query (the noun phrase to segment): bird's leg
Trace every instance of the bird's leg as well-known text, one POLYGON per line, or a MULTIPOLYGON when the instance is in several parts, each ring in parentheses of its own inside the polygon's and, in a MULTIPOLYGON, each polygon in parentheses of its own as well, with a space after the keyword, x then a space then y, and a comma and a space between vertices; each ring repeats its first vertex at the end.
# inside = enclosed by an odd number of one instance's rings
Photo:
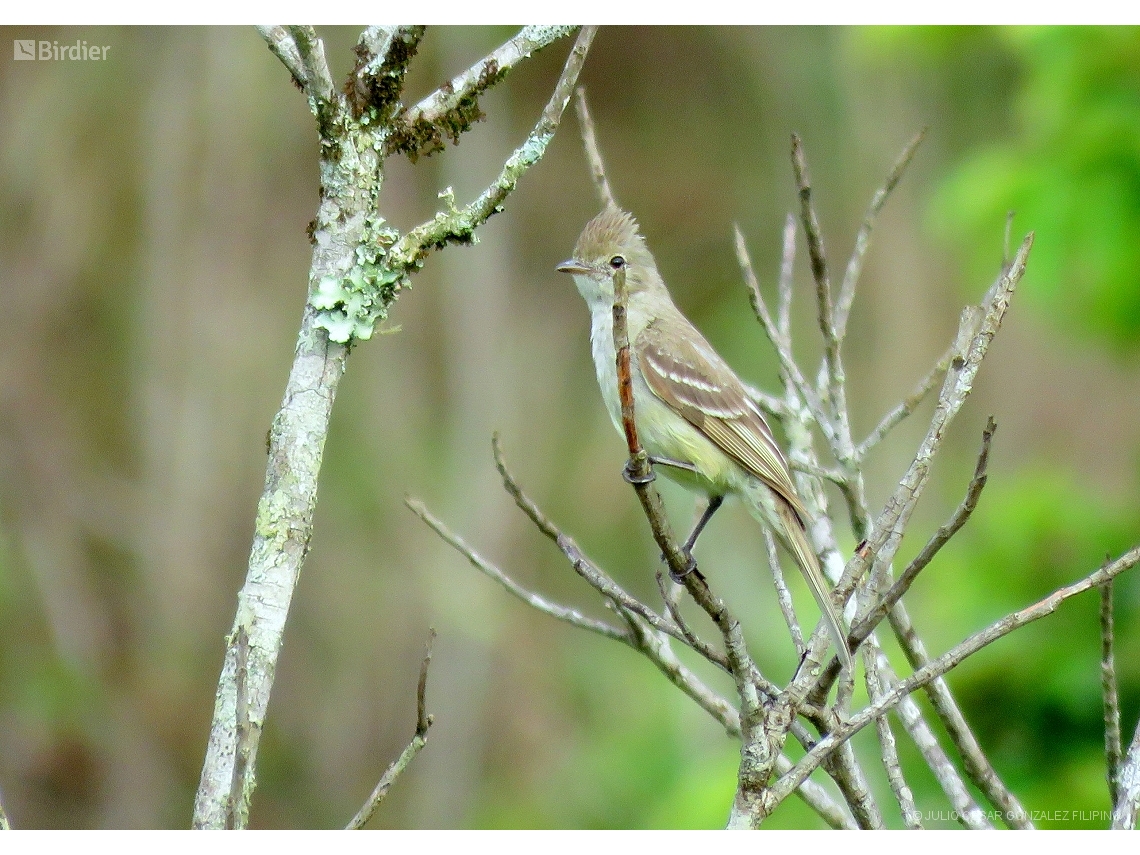
POLYGON ((698 470, 694 464, 663 457, 650 456, 649 458, 650 462, 657 465, 669 466, 675 468, 683 469, 690 472, 699 474, 698 470))
POLYGON ((710 497, 707 507, 681 549, 688 559, 687 566, 682 573, 676 574, 671 571, 669 576, 676 582, 681 583, 684 577, 696 570, 697 566, 692 551, 696 541, 703 529, 724 500, 724 496, 716 495, 710 497))
POLYGON ((714 495, 709 498, 708 505, 686 541, 683 548, 686 553, 691 553, 697 539, 702 531, 714 514, 722 504, 724 500, 724 495, 714 495))

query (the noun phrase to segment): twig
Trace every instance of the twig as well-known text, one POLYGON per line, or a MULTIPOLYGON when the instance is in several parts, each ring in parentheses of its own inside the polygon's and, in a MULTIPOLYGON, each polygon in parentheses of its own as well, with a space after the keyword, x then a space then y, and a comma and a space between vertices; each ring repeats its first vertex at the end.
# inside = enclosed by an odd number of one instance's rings
POLYGON ((389 252, 388 262, 392 269, 412 270, 433 248, 440 248, 449 243, 470 243, 474 230, 491 216, 502 210, 502 204, 515 187, 523 174, 542 157, 559 124, 563 111, 569 100, 597 28, 588 26, 582 28, 567 60, 554 91, 533 131, 507 160, 498 178, 473 201, 463 208, 440 212, 433 219, 414 228, 404 235, 389 252))
POLYGON ((801 210, 800 219, 805 231, 813 277, 816 283, 817 305, 817 316, 824 343, 824 357, 825 375, 829 384, 828 391, 835 414, 842 415, 846 410, 843 390, 844 378, 840 355, 840 338, 836 327, 830 281, 821 230, 812 200, 811 182, 802 142, 798 134, 792 134, 792 158, 801 210))
POLYGON ((297 46, 293 38, 283 26, 275 25, 258 25, 257 29, 267 44, 269 48, 288 70, 299 88, 303 91, 307 92, 310 86, 307 70, 303 63, 297 46))
POLYGON ((767 556, 775 587, 778 603, 790 633, 794 645, 798 655, 802 657, 805 652, 805 646, 801 628, 795 613, 792 599, 783 574, 773 535, 769 529, 764 527, 764 536, 767 556))
POLYGON ((1115 808, 1119 797, 1119 774, 1122 757, 1121 730, 1121 721, 1118 688, 1114 657, 1114 626, 1113 583, 1110 579, 1101 587, 1100 620, 1102 646, 1101 669, 1105 732, 1106 773, 1111 805, 1115 808))
POLYGON ((889 196, 901 179, 903 174, 926 135, 928 129, 924 128, 908 143, 893 166, 884 184, 874 195, 855 239, 855 245, 842 281, 835 308, 835 324, 840 340, 845 336, 846 328, 857 285, 874 226, 878 216, 889 196))
POLYGON ((418 152, 424 148, 428 153, 442 147, 442 140, 446 136, 457 142, 459 134, 482 116, 477 99, 485 91, 500 81, 522 60, 574 31, 575 26, 525 26, 511 39, 398 116, 396 120, 400 128, 389 138, 390 151, 418 152))
MULTIPOLYGON (((962 760, 965 771, 970 780, 996 808, 1003 822, 1011 828, 1030 829, 1034 828, 1028 813, 1014 794, 1004 783, 981 747, 945 680, 940 676, 925 687, 926 694, 962 760)), ((909 663, 917 670, 923 668, 931 661, 923 643, 915 631, 903 603, 899 601, 888 615, 892 629, 909 663)))
MULTIPOLYGON (((497 432, 492 441, 496 465, 506 489, 518 506, 547 537, 554 541, 579 575, 605 598, 641 617, 654 628, 684 643, 689 642, 681 628, 665 620, 652 609, 631 596, 597 565, 585 556, 576 543, 545 515, 537 505, 521 488, 508 469, 497 432)), ((724 655, 704 645, 696 650, 720 668, 728 671, 728 665, 724 655)))
MULTIPOLYGON (((891 789, 898 803, 904 823, 909 829, 922 829, 921 817, 916 805, 913 792, 904 777, 898 755, 896 741, 886 716, 876 719, 876 727, 883 763, 891 789)), ((877 663, 878 651, 870 647, 864 647, 865 682, 871 704, 879 701, 886 691, 877 663)))
POLYGON ((437 518, 417 499, 407 498, 404 503, 444 540, 466 558, 475 568, 497 582, 511 594, 537 610, 557 619, 612 639, 629 642, 627 633, 602 621, 586 617, 576 610, 551 602, 516 583, 497 567, 478 554, 462 539, 437 518))
POLYGON ((853 627, 850 636, 852 645, 860 644, 904 595, 918 575, 930 562, 945 544, 961 529, 975 509, 988 478, 988 459, 993 437, 997 426, 991 415, 983 432, 982 447, 966 495, 949 520, 939 528, 890 588, 879 603, 853 627))
POLYGON ((807 405, 813 418, 830 440, 836 434, 832 421, 815 391, 807 382, 795 361, 788 335, 781 331, 773 320, 763 298, 743 236, 738 226, 734 225, 734 233, 737 258, 747 285, 753 308, 780 361, 780 371, 786 385, 790 382, 799 396, 807 405))
POLYGON ((331 102, 335 95, 335 89, 324 52, 323 43, 317 36, 313 28, 307 25, 291 25, 287 28, 295 43, 308 83, 306 93, 324 102, 331 102))
POLYGON ((665 576, 659 571, 655 574, 659 590, 662 596, 663 601, 672 619, 682 633, 687 644, 693 649, 710 661, 719 663, 723 662, 723 668, 727 671, 727 663, 721 653, 695 634, 682 615, 675 599, 671 596, 666 588, 665 576))
POLYGON ((790 212, 786 215, 783 236, 783 245, 780 274, 777 287, 778 300, 777 305, 777 328, 783 339, 790 340, 791 335, 790 316, 794 267, 796 248, 795 236, 796 232, 794 216, 790 212))
POLYGON ((959 326, 955 362, 946 376, 930 426, 911 464, 875 522, 865 549, 856 552, 845 572, 860 577, 873 559, 887 564, 893 560, 906 525, 928 481, 934 455, 940 447, 948 426, 963 405, 989 347, 1001 324, 1017 284, 1024 272, 1033 237, 1031 232, 1023 242, 1010 268, 1000 276, 991 289, 984 310, 965 310, 959 326))
POLYGON ((884 415, 881 421, 855 449, 856 458, 860 460, 894 428, 915 410, 934 386, 939 378, 949 367, 956 353, 956 345, 951 345, 935 364, 925 378, 918 383, 909 396, 884 415))
POLYGON ((907 695, 949 671, 967 658, 1000 638, 1021 627, 1053 613, 1066 600, 1101 584, 1140 563, 1140 545, 1125 553, 1120 558, 1073 584, 1059 589, 1040 601, 1006 616, 960 643, 942 656, 914 672, 911 676, 901 681, 879 700, 853 716, 817 743, 789 774, 778 780, 771 788, 765 799, 765 805, 773 808, 815 769, 835 746, 848 739, 876 718, 888 712, 907 695))
POLYGON ((604 207, 616 206, 617 202, 606 177, 604 165, 597 142, 594 125, 588 109, 584 87, 579 86, 576 91, 575 105, 581 131, 584 147, 591 170, 592 177, 601 202, 604 207))
POLYGON ((362 829, 372 817, 397 779, 426 744, 428 731, 433 722, 433 717, 426 712, 426 690, 428 674, 436 632, 433 627, 429 632, 425 655, 422 662, 417 688, 417 714, 416 731, 411 741, 398 758, 385 771, 368 799, 347 826, 347 830, 355 830, 362 829))
MULTIPOLYGON (((964 780, 935 735, 913 696, 909 696, 901 701, 895 710, 901 722, 941 787, 949 802, 962 824, 971 829, 992 829, 993 825, 966 786, 964 780)), ((877 669, 886 689, 897 683, 898 678, 873 634, 866 644, 874 644, 877 661, 877 669)))

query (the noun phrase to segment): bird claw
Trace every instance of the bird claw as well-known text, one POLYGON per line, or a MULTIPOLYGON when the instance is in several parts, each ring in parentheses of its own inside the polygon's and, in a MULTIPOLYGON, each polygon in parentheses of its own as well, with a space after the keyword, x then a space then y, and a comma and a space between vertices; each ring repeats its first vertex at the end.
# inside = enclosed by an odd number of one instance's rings
MULTIPOLYGON (((680 573, 676 572, 670 567, 669 575, 672 581, 682 585, 685 578, 697 570, 697 563, 691 553, 686 550, 684 554, 686 558, 686 564, 680 573)), ((668 563, 666 556, 662 554, 662 561, 668 563)))
POLYGON ((640 475, 634 472, 632 460, 627 460, 623 468, 622 475, 623 479, 633 485, 642 485, 650 483, 655 480, 655 475, 651 468, 646 474, 640 475))

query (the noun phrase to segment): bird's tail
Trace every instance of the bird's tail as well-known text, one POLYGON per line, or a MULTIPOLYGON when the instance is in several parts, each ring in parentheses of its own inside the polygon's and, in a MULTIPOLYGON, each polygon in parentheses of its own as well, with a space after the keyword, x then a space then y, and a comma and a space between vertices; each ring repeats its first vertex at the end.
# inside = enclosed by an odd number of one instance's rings
POLYGON ((842 665, 850 672, 852 668, 852 658, 846 640, 847 634, 831 597, 831 587, 823 574, 816 555, 809 542, 802 523, 794 510, 788 503, 765 486, 757 482, 754 487, 763 494, 749 496, 752 513, 769 525, 785 547, 791 552, 821 611, 822 618, 835 645, 842 665))
POLYGON ((852 669, 852 659, 846 640, 847 634, 831 597, 831 587, 823 573, 816 555, 809 542, 802 524, 792 508, 781 499, 776 498, 776 508, 783 524, 782 540, 792 553, 821 611, 823 619, 836 646, 841 664, 850 673, 852 669))

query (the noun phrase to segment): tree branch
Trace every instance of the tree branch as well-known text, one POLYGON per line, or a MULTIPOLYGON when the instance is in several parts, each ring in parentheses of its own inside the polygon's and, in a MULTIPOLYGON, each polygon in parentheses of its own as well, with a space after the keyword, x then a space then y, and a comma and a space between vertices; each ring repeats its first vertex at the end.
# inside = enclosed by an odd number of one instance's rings
POLYGON ((542 157, 559 124, 563 111, 569 100, 597 28, 588 26, 582 28, 552 95, 533 131, 507 160, 498 178, 473 201, 461 210, 453 208, 439 213, 431 220, 411 230, 392 247, 389 256, 389 266, 406 274, 418 265, 431 249, 441 248, 449 243, 466 244, 472 242, 474 230, 491 216, 502 210, 501 204, 514 189, 522 175, 542 157))
POLYGON ((460 135, 484 117, 477 100, 485 91, 503 80, 517 63, 576 30, 575 26, 524 26, 516 35, 469 68, 441 86, 418 103, 395 117, 395 127, 387 140, 387 153, 401 152, 409 154, 413 160, 421 154, 430 154, 443 149, 445 138, 457 143, 460 135))
POLYGON ((854 247, 841 286, 835 309, 835 322, 838 336, 841 340, 845 336, 846 328, 858 281, 876 220, 887 199, 898 183, 926 135, 927 129, 923 128, 905 147, 892 168, 884 184, 874 195, 856 237, 854 247))
POLYGON ((849 719, 817 743, 789 774, 782 777, 773 785, 765 801, 773 808, 821 764, 831 749, 845 741, 875 719, 894 708, 905 696, 943 675, 970 656, 1002 637, 1021 627, 1053 613, 1066 600, 1101 584, 1140 563, 1140 545, 1130 550, 1115 561, 1073 584, 1059 589, 1035 604, 1008 615, 957 645, 945 654, 916 671, 880 699, 849 719))
POLYGON ((348 824, 347 830, 361 830, 373 816, 397 779, 426 744, 428 730, 433 723, 433 717, 426 712, 426 690, 428 671, 432 656, 432 648, 436 635, 435 630, 431 629, 426 647, 425 656, 422 662, 417 689, 417 720, 415 733, 411 741, 398 758, 386 770, 366 802, 348 824))

